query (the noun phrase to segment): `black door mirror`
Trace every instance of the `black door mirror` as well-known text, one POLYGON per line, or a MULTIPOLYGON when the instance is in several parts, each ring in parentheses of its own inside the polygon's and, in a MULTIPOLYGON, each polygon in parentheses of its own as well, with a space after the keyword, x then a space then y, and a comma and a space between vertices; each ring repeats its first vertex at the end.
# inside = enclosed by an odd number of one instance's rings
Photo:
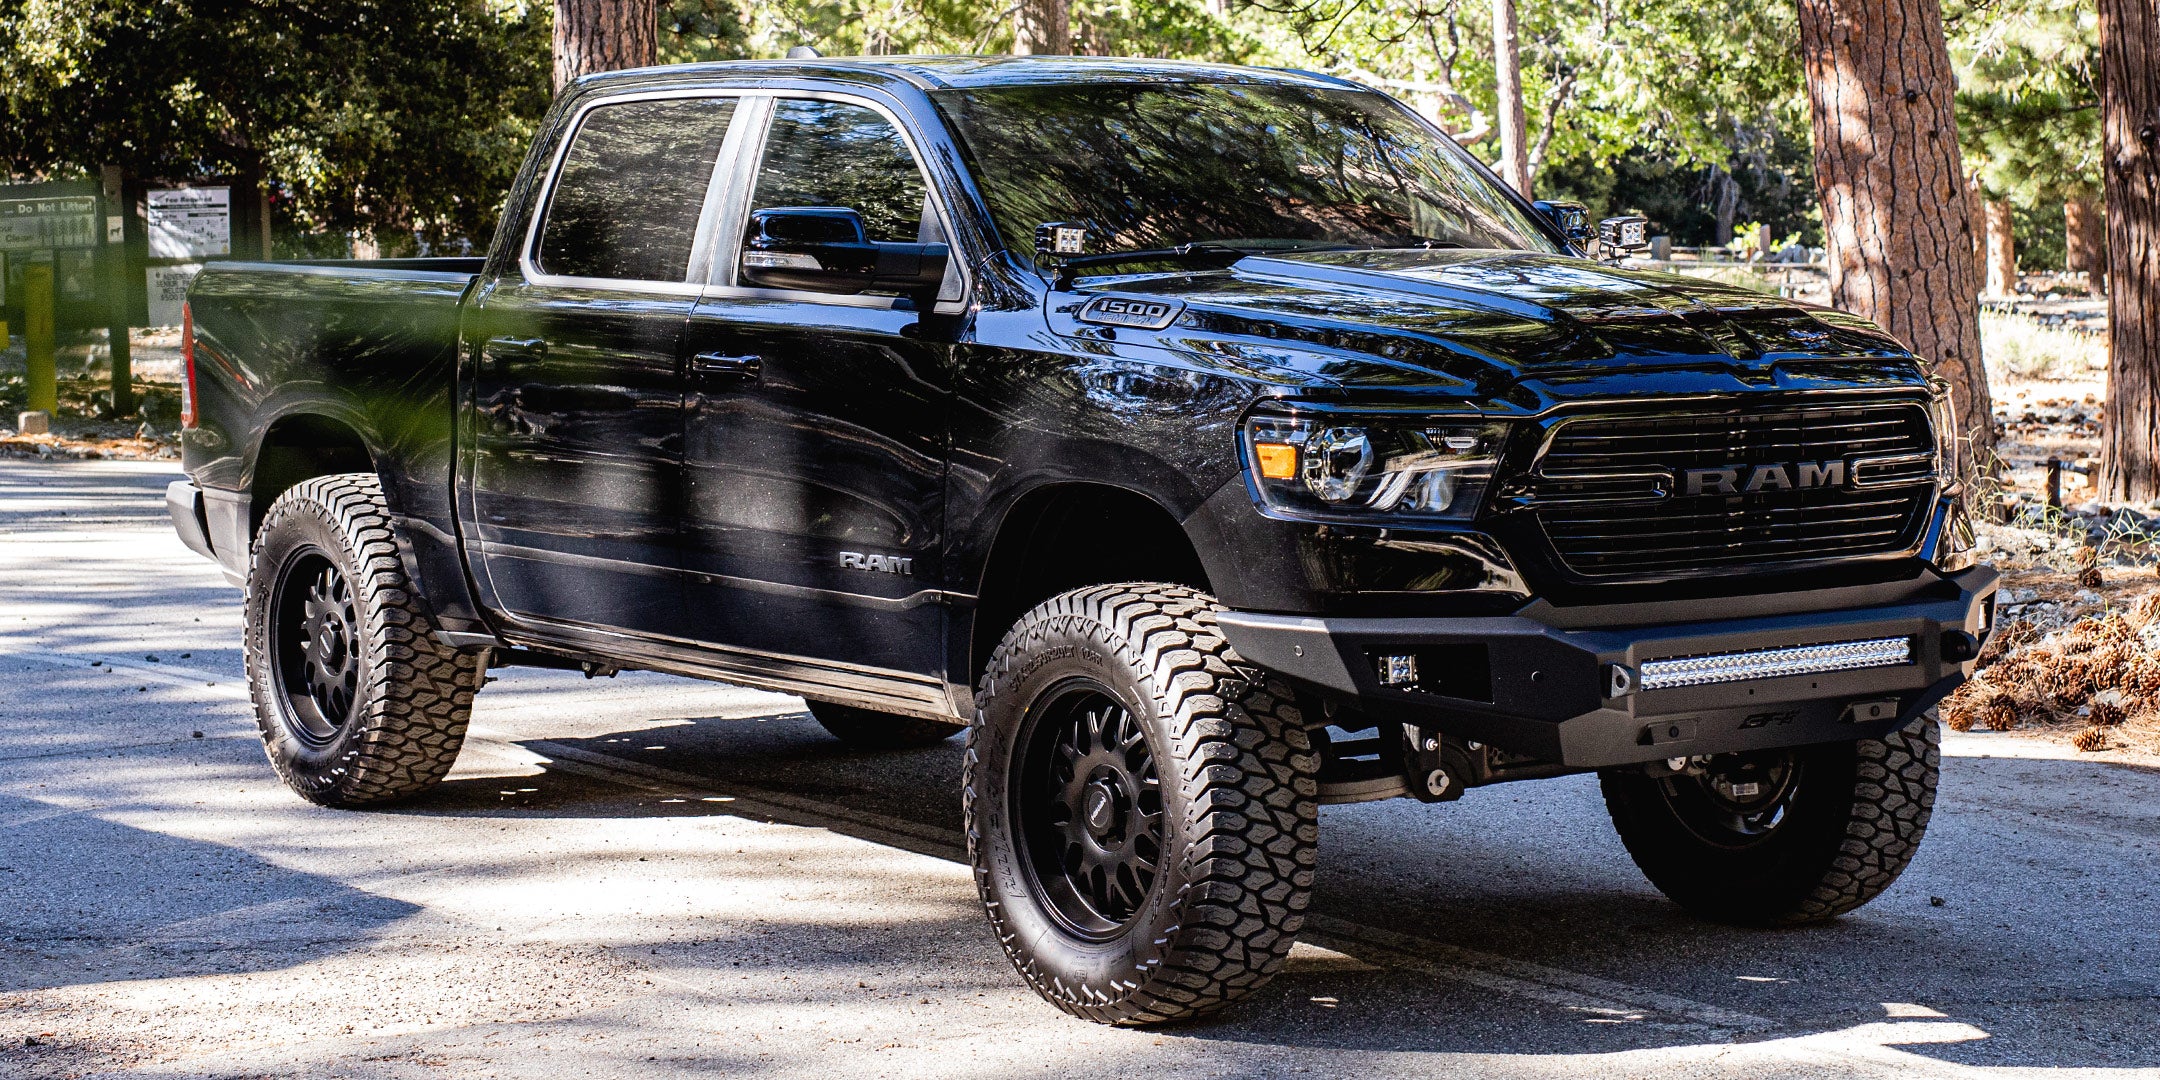
POLYGON ((837 207, 790 207, 753 211, 741 254, 739 280, 750 286, 855 295, 867 291, 892 292, 925 300, 934 298, 943 281, 949 253, 946 244, 869 241, 859 214, 853 209, 837 207))
POLYGON ((1579 249, 1585 247, 1591 235, 1586 208, 1581 203, 1538 201, 1533 204, 1534 209, 1547 218, 1569 244, 1579 249))

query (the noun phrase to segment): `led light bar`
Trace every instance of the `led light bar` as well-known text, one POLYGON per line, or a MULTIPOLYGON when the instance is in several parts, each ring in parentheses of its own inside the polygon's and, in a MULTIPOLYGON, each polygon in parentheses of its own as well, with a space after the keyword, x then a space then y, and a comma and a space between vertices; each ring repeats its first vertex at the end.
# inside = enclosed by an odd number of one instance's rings
POLYGON ((1898 665, 1913 662, 1912 641, 1907 636, 1831 643, 1643 662, 1639 675, 1639 687, 1644 691, 1898 665))

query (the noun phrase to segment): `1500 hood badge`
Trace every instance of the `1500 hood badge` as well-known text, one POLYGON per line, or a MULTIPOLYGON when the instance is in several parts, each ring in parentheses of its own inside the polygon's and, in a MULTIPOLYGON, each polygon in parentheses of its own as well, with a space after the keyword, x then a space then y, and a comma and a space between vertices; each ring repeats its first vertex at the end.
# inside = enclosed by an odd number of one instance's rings
POLYGON ((1113 296, 1098 296, 1088 302, 1076 316, 1082 322, 1122 327, 1160 330, 1172 325, 1184 307, 1183 303, 1113 296))

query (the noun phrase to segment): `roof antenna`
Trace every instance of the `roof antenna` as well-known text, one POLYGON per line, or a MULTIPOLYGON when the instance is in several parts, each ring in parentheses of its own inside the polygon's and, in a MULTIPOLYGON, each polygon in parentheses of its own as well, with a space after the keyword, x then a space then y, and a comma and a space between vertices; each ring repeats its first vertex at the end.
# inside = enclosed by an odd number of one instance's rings
POLYGON ((786 59, 796 60, 821 58, 821 54, 815 48, 804 45, 799 45, 790 48, 785 55, 786 59))

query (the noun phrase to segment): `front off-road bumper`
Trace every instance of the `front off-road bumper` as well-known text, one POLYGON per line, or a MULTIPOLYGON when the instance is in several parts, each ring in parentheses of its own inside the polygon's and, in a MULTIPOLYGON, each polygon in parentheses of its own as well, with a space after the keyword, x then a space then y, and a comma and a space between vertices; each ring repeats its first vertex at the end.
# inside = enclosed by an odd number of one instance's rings
POLYGON ((1592 768, 1680 757, 1878 737, 1909 721, 1963 683, 1991 624, 1996 573, 1983 567, 1941 578, 1915 596, 1892 603, 1804 613, 1644 625, 1564 627, 1531 614, 1484 618, 1329 618, 1226 612, 1219 617, 1223 634, 1245 659, 1291 679, 1352 697, 1374 719, 1413 723, 1568 768, 1592 768))

